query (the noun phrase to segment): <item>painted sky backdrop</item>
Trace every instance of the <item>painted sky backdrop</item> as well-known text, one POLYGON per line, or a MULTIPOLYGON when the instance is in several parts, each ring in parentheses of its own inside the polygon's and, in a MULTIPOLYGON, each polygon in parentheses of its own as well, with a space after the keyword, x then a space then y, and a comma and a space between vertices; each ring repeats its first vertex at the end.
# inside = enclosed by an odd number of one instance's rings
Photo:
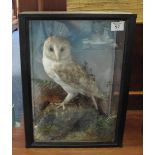
POLYGON ((71 43, 72 47, 72 54, 73 58, 77 63, 81 64, 81 66, 87 63, 88 71, 94 74, 97 83, 101 90, 107 93, 110 93, 112 88, 111 85, 107 85, 110 83, 112 84, 113 80, 114 64, 115 57, 116 37, 116 32, 112 32, 110 29, 110 25, 112 21, 108 20, 107 21, 99 20, 35 20, 30 22, 29 26, 30 32, 29 30, 30 41, 31 71, 31 75, 32 79, 50 80, 44 71, 42 63, 42 56, 43 44, 47 37, 54 35, 66 37, 71 43))

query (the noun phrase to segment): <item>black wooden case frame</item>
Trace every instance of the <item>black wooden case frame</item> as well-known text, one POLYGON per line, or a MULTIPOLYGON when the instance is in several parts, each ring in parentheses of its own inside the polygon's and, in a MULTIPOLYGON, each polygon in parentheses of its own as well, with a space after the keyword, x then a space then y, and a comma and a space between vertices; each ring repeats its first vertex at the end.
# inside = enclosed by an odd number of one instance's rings
MULTIPOLYGON (((22 79, 23 95, 24 109, 24 113, 25 133, 26 147, 64 147, 101 147, 118 146, 122 146, 122 141, 125 121, 127 105, 128 97, 128 93, 130 72, 131 52, 133 47, 135 30, 136 16, 135 14, 117 13, 79 13, 52 12, 42 12, 38 13, 34 12, 27 12, 19 14, 19 22, 20 38, 21 60, 22 79), (123 50, 122 71, 121 75, 120 88, 120 93, 118 97, 119 102, 118 104, 117 117, 114 141, 107 142, 97 141, 61 141, 41 142, 37 142, 34 140, 33 117, 32 99, 31 80, 31 65, 30 49, 29 22, 37 20, 59 20, 76 20, 74 21, 83 20, 108 20, 125 21, 125 36, 123 50)), ((120 47, 115 47, 118 48, 120 47)))

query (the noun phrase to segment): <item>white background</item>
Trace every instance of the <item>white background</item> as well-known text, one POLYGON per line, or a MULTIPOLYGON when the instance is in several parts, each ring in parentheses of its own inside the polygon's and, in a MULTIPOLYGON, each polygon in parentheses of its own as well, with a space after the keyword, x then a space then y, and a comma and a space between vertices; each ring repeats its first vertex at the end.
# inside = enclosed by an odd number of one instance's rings
POLYGON ((144 58, 144 71, 143 75, 144 79, 144 108, 143 106, 144 112, 144 118, 143 122, 144 128, 144 137, 143 141, 144 145, 144 155, 151 155, 155 154, 155 108, 155 32, 154 30, 155 26, 155 22, 154 18, 155 14, 155 1, 145 0, 144 3, 144 11, 143 9, 144 15, 144 21, 143 19, 144 27, 144 50, 143 54, 144 58))
POLYGON ((1 1, 0 8, 0 155, 11 155, 12 153, 11 146, 12 148, 12 117, 11 113, 12 109, 12 1, 10 0, 3 0, 5 1, 1 1))

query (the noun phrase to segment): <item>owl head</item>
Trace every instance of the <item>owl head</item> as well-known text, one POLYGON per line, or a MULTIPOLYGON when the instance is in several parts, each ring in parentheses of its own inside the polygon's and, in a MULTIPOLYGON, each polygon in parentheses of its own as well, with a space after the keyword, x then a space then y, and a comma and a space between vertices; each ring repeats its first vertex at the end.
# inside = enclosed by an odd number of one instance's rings
POLYGON ((60 61, 67 61, 71 59, 71 46, 68 40, 65 38, 57 36, 51 36, 47 38, 44 43, 43 50, 43 56, 45 56, 50 59, 50 60, 59 62, 60 61))

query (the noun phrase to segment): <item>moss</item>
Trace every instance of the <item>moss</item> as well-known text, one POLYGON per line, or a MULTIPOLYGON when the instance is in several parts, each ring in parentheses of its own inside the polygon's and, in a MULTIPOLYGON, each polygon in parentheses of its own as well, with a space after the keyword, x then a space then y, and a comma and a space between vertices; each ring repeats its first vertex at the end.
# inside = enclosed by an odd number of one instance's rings
POLYGON ((41 142, 58 141, 56 140, 63 141, 110 141, 114 140, 115 128, 116 120, 116 116, 113 115, 108 117, 102 115, 94 108, 92 104, 91 99, 85 96, 79 95, 73 100, 71 104, 66 105, 66 109, 64 110, 61 108, 58 109, 55 104, 48 104, 52 101, 54 102, 61 101, 64 97, 66 95, 60 86, 52 82, 47 81, 35 80, 34 82, 35 86, 37 84, 41 91, 42 96, 37 96, 33 99, 34 105, 34 121, 35 119, 34 128, 34 137, 35 141, 41 142))
POLYGON ((109 117, 105 118, 107 117, 98 117, 97 121, 96 122, 96 129, 98 137, 101 137, 99 138, 103 140, 112 141, 114 138, 115 131, 116 121, 116 117, 110 116, 109 117))

